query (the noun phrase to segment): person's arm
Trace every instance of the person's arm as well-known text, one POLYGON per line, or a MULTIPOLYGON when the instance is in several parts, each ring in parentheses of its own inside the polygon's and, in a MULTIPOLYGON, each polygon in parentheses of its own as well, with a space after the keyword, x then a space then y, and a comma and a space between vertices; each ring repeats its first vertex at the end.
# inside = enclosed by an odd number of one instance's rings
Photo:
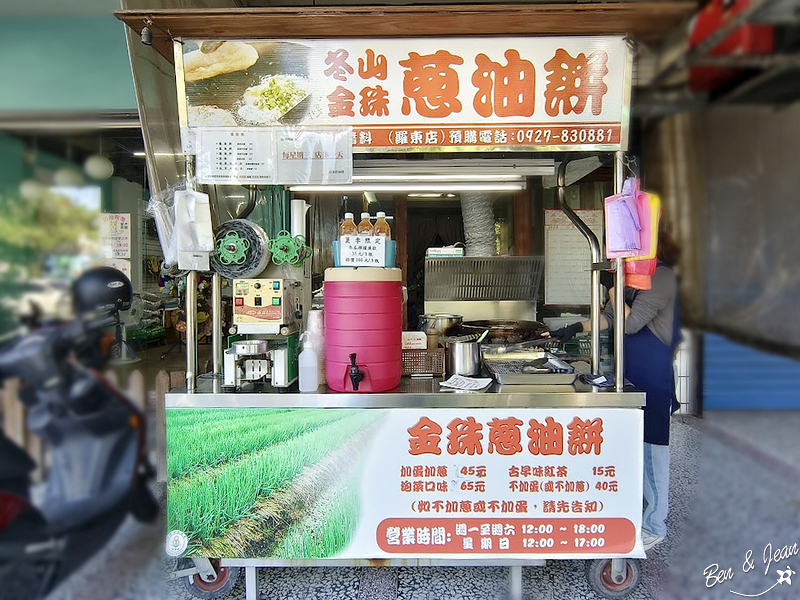
POLYGON ((677 293, 677 279, 671 270, 664 268, 658 268, 651 279, 651 290, 641 290, 636 296, 631 307, 626 306, 625 334, 634 334, 638 332, 654 319, 657 314, 663 310, 673 301, 677 293))
MULTIPOLYGON (((609 320, 606 315, 606 309, 604 308, 600 315, 600 331, 604 331, 610 328, 613 318, 609 320)), ((583 321, 580 323, 582 327, 581 331, 586 332, 591 332, 591 319, 583 321)))
MULTIPOLYGON (((553 337, 558 338, 564 341, 571 339, 574 335, 580 332, 587 332, 591 331, 591 320, 586 320, 578 322, 566 327, 550 332, 549 335, 553 337)), ((609 328, 613 319, 610 321, 606 318, 605 313, 608 308, 606 305, 606 308, 600 316, 600 330, 603 331, 609 328)))

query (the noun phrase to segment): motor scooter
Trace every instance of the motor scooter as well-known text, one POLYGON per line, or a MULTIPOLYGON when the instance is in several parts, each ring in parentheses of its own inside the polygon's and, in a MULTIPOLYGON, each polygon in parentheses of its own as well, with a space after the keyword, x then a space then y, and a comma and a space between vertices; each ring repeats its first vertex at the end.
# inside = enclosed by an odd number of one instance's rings
POLYGON ((108 542, 129 514, 142 521, 153 521, 160 508, 147 485, 154 472, 146 459, 145 440, 145 415, 96 371, 82 364, 82 357, 96 356, 95 347, 103 333, 118 323, 118 309, 125 304, 124 295, 131 290, 126 277, 123 285, 116 285, 116 274, 106 273, 111 292, 123 298, 106 304, 100 316, 86 317, 68 325, 39 328, 0 350, 0 379, 19 378, 19 399, 28 410, 28 430, 40 437, 52 454, 42 499, 34 502, 31 497, 30 473, 36 466, 26 453, 0 434, 0 600, 36 600, 44 597, 79 568, 108 542))

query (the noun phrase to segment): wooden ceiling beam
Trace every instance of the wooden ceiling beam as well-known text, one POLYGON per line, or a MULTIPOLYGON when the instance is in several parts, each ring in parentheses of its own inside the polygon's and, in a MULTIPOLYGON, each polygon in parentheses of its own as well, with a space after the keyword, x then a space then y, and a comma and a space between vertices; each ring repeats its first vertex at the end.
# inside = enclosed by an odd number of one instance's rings
POLYGON ((151 28, 154 48, 169 61, 173 60, 171 42, 173 38, 196 39, 237 39, 367 37, 477 36, 488 35, 518 36, 599 35, 626 35, 651 45, 695 12, 697 5, 695 1, 682 0, 666 2, 652 1, 615 3, 498 5, 351 6, 165 10, 127 10, 115 12, 116 16, 139 34, 146 24, 151 28))

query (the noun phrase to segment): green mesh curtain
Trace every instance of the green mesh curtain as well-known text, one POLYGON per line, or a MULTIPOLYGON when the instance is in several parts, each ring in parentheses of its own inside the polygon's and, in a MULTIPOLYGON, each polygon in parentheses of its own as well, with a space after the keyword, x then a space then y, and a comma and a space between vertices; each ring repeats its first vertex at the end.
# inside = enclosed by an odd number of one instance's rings
POLYGON ((282 186, 264 186, 259 188, 258 197, 255 208, 248 218, 263 228, 270 239, 275 238, 279 232, 284 230, 288 231, 290 227, 290 207, 291 193, 282 186))

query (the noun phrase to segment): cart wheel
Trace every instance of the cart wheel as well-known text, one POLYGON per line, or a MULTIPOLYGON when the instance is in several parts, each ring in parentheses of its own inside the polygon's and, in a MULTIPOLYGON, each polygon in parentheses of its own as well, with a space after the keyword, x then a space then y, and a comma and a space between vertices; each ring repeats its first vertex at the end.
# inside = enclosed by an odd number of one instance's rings
POLYGON ((236 567, 220 567, 218 559, 212 559, 211 562, 217 573, 217 579, 212 582, 207 582, 202 579, 199 573, 184 578, 184 584, 186 588, 194 597, 206 600, 221 598, 227 595, 233 588, 238 580, 240 573, 240 568, 236 567))
POLYGON ((602 597, 612 599, 619 599, 627 597, 635 588, 638 584, 640 579, 640 572, 639 561, 625 558, 625 576, 623 582, 617 583, 612 579, 611 568, 611 558, 588 561, 586 569, 587 580, 594 591, 602 597))

